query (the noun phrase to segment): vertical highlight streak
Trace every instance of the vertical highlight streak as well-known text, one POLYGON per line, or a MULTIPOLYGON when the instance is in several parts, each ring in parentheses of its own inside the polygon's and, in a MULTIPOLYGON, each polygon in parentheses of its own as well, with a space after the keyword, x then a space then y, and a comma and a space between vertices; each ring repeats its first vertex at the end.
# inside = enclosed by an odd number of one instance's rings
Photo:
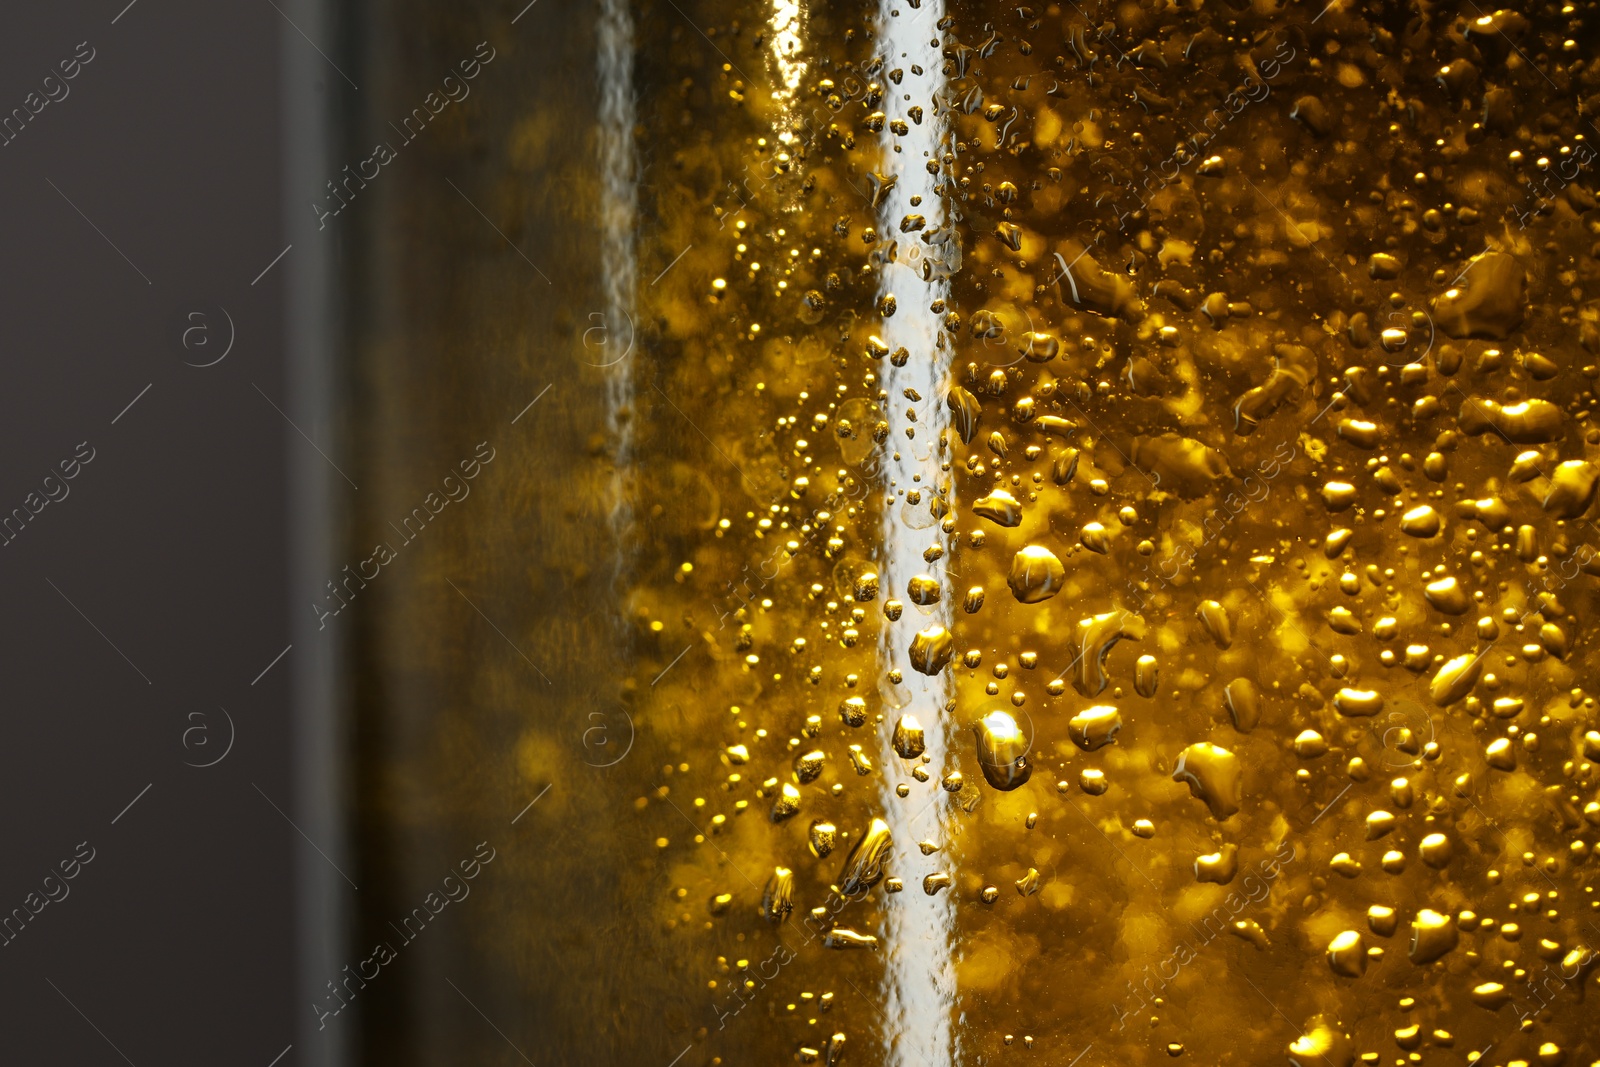
MULTIPOLYGON (((808 68, 807 62, 801 58, 804 42, 804 10, 798 0, 771 0, 772 14, 769 20, 770 63, 779 83, 771 92, 772 99, 787 108, 791 104, 808 68)), ((780 143, 790 144, 794 135, 785 130, 780 135, 780 143)))
MULTIPOLYGON (((949 356, 941 341, 941 320, 929 307, 949 294, 942 265, 930 262, 929 247, 911 234, 882 272, 879 295, 896 297, 897 313, 884 320, 882 338, 892 352, 904 346, 910 355, 902 368, 886 360, 883 369, 890 429, 883 487, 887 495, 879 569, 885 597, 903 596, 908 578, 929 572, 946 585, 943 560, 925 564, 922 553, 931 545, 949 546, 930 508, 941 484, 939 441, 950 422, 942 400, 949 356), (921 397, 914 422, 905 417, 908 387, 921 397), (907 490, 919 490, 920 502, 908 503, 907 490)), ((928 798, 928 787, 911 779, 906 763, 886 748, 881 757, 885 770, 882 800, 895 845, 894 868, 907 884, 907 891, 887 897, 885 999, 889 1025, 885 1062, 898 1067, 956 1063, 952 1028, 956 988, 953 956, 954 904, 948 891, 930 897, 919 891, 923 877, 939 869, 938 856, 922 857, 912 843, 928 837, 945 845, 944 794, 936 789, 932 799, 904 800, 894 794, 897 784, 910 784, 913 798, 928 798)), ((900 236, 900 219, 914 211, 925 214, 929 231, 945 225, 944 209, 925 162, 942 152, 935 99, 945 89, 939 46, 928 44, 943 13, 943 0, 926 0, 916 9, 901 0, 880 0, 877 32, 882 50, 885 117, 910 122, 907 136, 882 136, 882 173, 898 179, 881 199, 877 224, 884 249, 900 236), (884 75, 889 69, 921 66, 926 73, 894 86, 884 75), (908 109, 920 104, 926 114, 911 123, 908 109), (923 196, 918 208, 909 203, 912 195, 923 196)), ((907 603, 900 619, 884 625, 884 665, 902 671, 902 683, 885 690, 885 701, 915 715, 924 728, 930 767, 942 767, 946 748, 945 705, 951 690, 943 672, 931 678, 912 669, 906 654, 918 630, 952 623, 949 595, 928 609, 907 603)))
MULTIPOLYGON (((631 517, 624 477, 632 458, 632 419, 626 416, 635 399, 631 357, 635 333, 633 313, 636 284, 637 167, 632 133, 636 118, 633 78, 634 27, 627 0, 601 0, 597 33, 598 123, 598 150, 601 175, 599 214, 603 302, 604 358, 599 364, 607 370, 608 426, 616 446, 610 521, 613 533, 621 542, 631 517)), ((624 553, 619 552, 618 563, 620 569, 624 553)))

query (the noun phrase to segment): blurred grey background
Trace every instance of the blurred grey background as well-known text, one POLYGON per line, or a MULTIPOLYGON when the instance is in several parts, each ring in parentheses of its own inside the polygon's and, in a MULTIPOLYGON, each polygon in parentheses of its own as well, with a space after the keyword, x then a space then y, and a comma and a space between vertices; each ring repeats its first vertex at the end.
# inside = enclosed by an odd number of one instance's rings
POLYGON ((291 111, 353 90, 314 49, 310 6, 271 0, 78 0, 9 7, 0 46, 0 187, 7 221, 0 249, 0 597, 6 605, 4 743, 0 750, 0 941, 0 1047, 7 1062, 78 1064, 304 1064, 300 999, 294 995, 295 872, 310 845, 301 784, 291 779, 290 686, 317 656, 292 634, 286 593, 293 539, 308 513, 290 499, 291 472, 328 433, 287 376, 289 264, 315 279, 321 251, 286 231, 285 182, 291 111))

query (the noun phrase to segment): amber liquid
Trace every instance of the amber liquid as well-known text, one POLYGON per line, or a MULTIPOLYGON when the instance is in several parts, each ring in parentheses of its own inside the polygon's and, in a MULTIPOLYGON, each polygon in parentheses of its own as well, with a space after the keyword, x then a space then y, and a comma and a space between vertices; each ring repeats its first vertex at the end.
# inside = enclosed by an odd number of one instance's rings
POLYGON ((370 1062, 437 1063, 1045 1063, 1594 1063, 1600 1045, 1586 1002, 1600 927, 1592 885, 1599 747, 1585 619, 1594 609, 1596 247, 1593 9, 1208 6, 623 4, 588 10, 393 12, 377 36, 378 100, 405 111, 419 70, 448 66, 486 36, 500 52, 475 91, 383 185, 355 245, 362 502, 351 544, 364 555, 482 440, 496 456, 369 590, 353 627, 361 879, 354 944, 393 943, 398 958, 352 998, 370 1062), (421 933, 395 928, 483 840, 496 857, 421 933))

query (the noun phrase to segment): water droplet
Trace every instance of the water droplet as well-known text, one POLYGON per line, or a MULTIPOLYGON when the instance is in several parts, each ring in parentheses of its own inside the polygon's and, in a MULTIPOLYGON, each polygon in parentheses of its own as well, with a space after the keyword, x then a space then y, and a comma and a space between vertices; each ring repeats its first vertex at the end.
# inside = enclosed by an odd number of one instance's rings
POLYGON ((1413 963, 1420 965, 1439 959, 1454 949, 1459 941, 1459 932, 1454 920, 1451 916, 1428 909, 1421 909, 1412 923, 1412 936, 1409 956, 1413 963))
POLYGON ((873 935, 861 933, 845 927, 834 927, 824 935, 823 943, 825 947, 832 949, 869 949, 876 950, 879 946, 878 938, 873 935))
POLYGON ((1065 570, 1059 558, 1043 546, 1029 545, 1017 552, 1013 560, 1007 582, 1017 600, 1027 604, 1038 603, 1057 595, 1065 581, 1065 570))
POLYGON ((1023 345, 1022 352, 1026 359, 1035 363, 1045 363, 1055 358, 1060 348, 1060 341, 1051 334, 1043 332, 1028 332, 1023 335, 1023 345))
POLYGON ((1113 742, 1123 723, 1118 709, 1110 705, 1098 705, 1080 711, 1069 720, 1068 727, 1069 737, 1081 750, 1093 751, 1113 742))
POLYGON ((1543 509, 1564 518, 1574 518, 1586 512, 1595 499, 1597 486, 1600 486, 1600 469, 1585 461, 1573 460, 1560 463, 1550 477, 1549 488, 1542 502, 1543 509))
POLYGON ((947 665, 953 654, 954 644, 952 635, 944 626, 934 625, 917 633, 912 640, 909 654, 912 667, 925 675, 936 675, 947 665))
POLYGON ((1315 759, 1325 754, 1329 750, 1326 740, 1315 730, 1308 729, 1303 731, 1294 739, 1293 746, 1296 753, 1301 759, 1315 759))
POLYGON ((1242 733, 1250 733, 1260 722, 1260 695, 1255 683, 1246 678, 1236 678, 1225 687, 1224 694, 1225 702, 1236 730, 1242 733))
POLYGON ((1111 542, 1111 532, 1102 524, 1098 522, 1091 522, 1084 525, 1080 532, 1080 542, 1090 550, 1103 555, 1109 553, 1111 542))
POLYGON ((811 823, 808 833, 808 846, 813 855, 819 858, 825 857, 833 851, 837 843, 837 828, 832 822, 821 820, 816 820, 811 823))
POLYGON ((1264 930, 1256 920, 1250 919, 1244 919, 1233 922, 1228 928, 1231 933, 1251 943, 1259 951, 1270 948, 1271 944, 1264 930))
POLYGON ((1365 973, 1367 958, 1360 933, 1354 930, 1345 930, 1338 934, 1328 946, 1327 957, 1329 965, 1334 973, 1343 977, 1358 978, 1365 973))
POLYGON ((1508 772, 1516 769, 1516 761, 1515 750, 1510 739, 1501 737, 1491 742, 1485 748, 1485 759, 1489 766, 1495 769, 1508 772))
POLYGON ((941 597, 941 587, 938 579, 926 574, 918 574, 909 579, 907 585, 907 595, 912 602, 921 606, 929 606, 937 603, 941 597))
POLYGON ((892 849, 892 835, 886 822, 880 818, 874 818, 867 829, 857 841, 847 856, 839 882, 840 892, 847 897, 858 896, 878 883, 884 874, 884 864, 892 849))
POLYGON ((1375 690, 1364 690, 1346 687, 1337 691, 1333 699, 1334 707, 1339 713, 1348 717, 1367 717, 1375 715, 1383 708, 1383 697, 1375 690))
POLYGON ((776 867, 765 888, 761 906, 761 914, 771 922, 781 922, 789 916, 793 906, 793 895, 794 883, 792 871, 787 867, 776 867))
POLYGON ((1356 1057, 1355 1047, 1348 1035, 1329 1016, 1319 1015, 1308 1020, 1304 1033, 1288 1046, 1291 1067, 1352 1067, 1356 1057))
POLYGON ((1233 639, 1232 625, 1226 610, 1220 603, 1214 600, 1205 600, 1199 605, 1198 614, 1207 632, 1218 647, 1225 650, 1230 647, 1233 639))
POLYGON ((1419 856, 1425 864, 1436 869, 1442 868, 1448 865, 1453 855, 1453 848, 1449 839, 1443 833, 1433 833, 1424 837, 1419 844, 1418 849, 1419 856))
POLYGON ((820 750, 813 750, 798 757, 795 764, 795 773, 798 780, 802 785, 815 780, 821 773, 826 759, 825 753, 820 750))
POLYGON ((1457 413, 1457 422, 1462 432, 1470 436, 1478 436, 1491 431, 1516 444, 1527 444, 1553 441, 1559 436, 1563 421, 1561 408, 1547 401, 1535 398, 1503 406, 1491 398, 1470 395, 1463 402, 1457 413))
POLYGON ((1032 767, 1027 757, 1030 743, 1010 714, 1001 709, 990 712, 973 727, 977 742, 978 761, 985 778, 991 786, 1004 791, 1015 789, 1025 783, 1031 775, 1032 767))
POLYGON ((987 495, 974 501, 971 507, 973 513, 1005 528, 1014 528, 1022 522, 1022 509, 1020 504, 1011 493, 1003 489, 995 489, 987 495))
POLYGON ((1157 660, 1151 655, 1141 655, 1136 663, 1135 682, 1135 687, 1140 696, 1150 698, 1154 696, 1159 684, 1159 670, 1157 660))
POLYGON ((1400 520, 1400 528, 1403 533, 1418 538, 1433 538, 1440 532, 1441 520, 1437 511, 1429 505, 1421 505, 1404 513, 1400 520))
POLYGON ((799 792, 792 783, 783 783, 778 796, 775 798, 771 813, 771 820, 775 823, 784 821, 798 813, 801 805, 801 797, 799 792))
POLYGON ((1199 856, 1194 863, 1195 874, 1198 881, 1223 885, 1230 883, 1237 873, 1237 846, 1227 842, 1216 852, 1199 856))
POLYGON ((1442 707, 1446 707, 1465 697, 1475 687, 1481 672, 1482 656, 1475 653, 1468 653, 1453 658, 1442 665, 1430 684, 1430 695, 1434 702, 1442 707))
POLYGON ((1221 821, 1235 814, 1239 809, 1241 800, 1242 778, 1237 757, 1226 749, 1208 742, 1198 742, 1188 746, 1180 753, 1172 776, 1173 780, 1187 783, 1193 796, 1205 802, 1214 818, 1221 821))
POLYGON ((897 721, 892 737, 892 745, 897 755, 903 759, 914 759, 922 755, 925 749, 925 742, 923 729, 915 716, 910 714, 902 714, 897 721))
POLYGON ((1347 852, 1340 852, 1330 858, 1329 868, 1339 875, 1348 879, 1354 879, 1359 877, 1363 870, 1362 863, 1347 852))
POLYGON ((1485 982, 1474 987, 1471 993, 1471 997, 1474 1003, 1491 1011, 1496 1011, 1511 1001, 1511 996, 1502 984, 1494 982, 1485 982))
POLYGON ((1427 584, 1424 588, 1425 599, 1436 609, 1448 615, 1465 615, 1471 606, 1471 599, 1454 576, 1449 576, 1427 584))

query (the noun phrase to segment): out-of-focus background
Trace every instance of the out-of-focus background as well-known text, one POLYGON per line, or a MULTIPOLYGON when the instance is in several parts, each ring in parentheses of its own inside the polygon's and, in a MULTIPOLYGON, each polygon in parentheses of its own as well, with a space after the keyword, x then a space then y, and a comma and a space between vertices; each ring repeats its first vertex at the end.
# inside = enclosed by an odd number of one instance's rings
POLYGON ((218 4, 193 0, 77 1, 8 7, 0 37, 0 177, 5 233, 0 249, 0 589, 4 604, 4 736, 0 751, 0 1054, 7 1062, 81 1064, 305 1063, 294 974, 296 869, 303 852, 322 846, 291 772, 291 685, 318 653, 292 630, 289 614, 292 470, 330 434, 289 386, 289 267, 305 277, 333 245, 288 232, 284 201, 291 107, 310 115, 355 93, 312 46, 311 6, 283 0, 218 4))
MULTIPOLYGON (((511 769, 538 762, 516 746, 514 701, 453 686, 493 659, 575 694, 592 681, 555 661, 592 665, 615 633, 606 617, 570 601, 575 630, 535 650, 498 589, 505 576, 456 566, 518 543, 572 510, 538 509, 533 457, 580 456, 604 421, 603 389, 555 391, 526 373, 555 322, 570 348, 600 301, 587 225, 567 226, 593 140, 520 127, 529 100, 561 98, 565 117, 593 128, 593 10, 575 18, 549 5, 334 4, 318 0, 113 0, 14 9, 0 35, 0 181, 7 213, 0 292, 0 584, 7 606, 5 742, 0 749, 0 1051, 8 1062, 300 1065, 387 1059, 527 1060, 528 1034, 559 1014, 581 1030, 590 1008, 503 1000, 520 986, 462 947, 520 905, 515 890, 538 865, 547 812, 568 801, 511 769), (438 752, 461 704, 505 710, 503 736, 457 734, 484 752, 438 752), (474 920, 426 910, 471 891, 474 920), (352 550, 388 538, 394 558, 352 550), (483 773, 457 782, 463 758, 483 773)), ((632 741, 600 736, 574 703, 564 760, 594 778, 632 741)), ((571 538, 514 603, 556 604, 577 570, 599 574, 571 538)), ((569 839, 564 862, 598 883, 608 876, 569 839)))
MULTIPOLYGON (((615 912, 615 880, 586 831, 639 789, 600 793, 612 753, 632 748, 624 715, 608 737, 581 701, 620 652, 611 616, 566 595, 584 573, 595 596, 609 594, 611 546, 571 536, 584 519, 604 521, 604 492, 544 508, 606 423, 602 367, 574 390, 537 375, 549 337, 574 350, 603 300, 579 190, 594 160, 592 131, 595 102, 594 9, 573 15, 548 4, 331 3, 326 0, 117 0, 13 10, 0 37, 0 172, 8 217, 0 298, 0 585, 8 608, 6 736, 0 755, 5 861, 0 867, 0 1051, 9 1062, 302 1064, 529 1061, 530 1037, 563 1019, 564 1043, 606 1060, 617 1046, 585 1022, 615 1005, 562 1003, 554 956, 615 912), (527 693, 469 692, 477 674, 544 687, 569 747, 546 761, 517 738, 527 693), (555 924, 493 947, 483 937, 520 918, 530 878, 560 877, 575 897, 555 924), (583 819, 554 819, 583 787, 594 809, 583 819), (559 102, 529 126, 530 100, 559 102), (507 566, 529 579, 508 600, 507 566), (536 619, 555 619, 562 633, 533 633, 536 619), (565 764, 563 789, 538 768, 565 764), (514 548, 545 543, 537 564, 514 548)), ((653 1010, 669 970, 639 978, 632 1010, 653 1010)), ((665 1051, 674 1038, 650 1025, 628 1040, 665 1051)))

